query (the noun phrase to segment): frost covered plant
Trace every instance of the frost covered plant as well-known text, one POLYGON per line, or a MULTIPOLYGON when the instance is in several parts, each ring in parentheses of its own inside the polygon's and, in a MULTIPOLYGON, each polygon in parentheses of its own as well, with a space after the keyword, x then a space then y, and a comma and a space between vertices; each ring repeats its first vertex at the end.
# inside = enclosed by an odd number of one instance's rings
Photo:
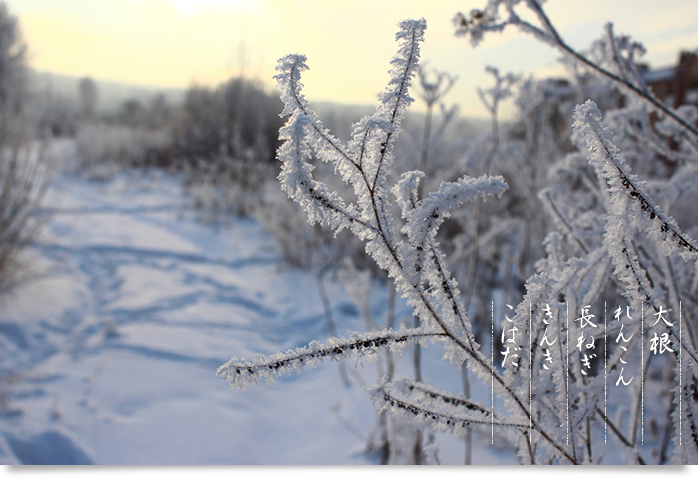
POLYGON ((611 141, 612 132, 601 123, 601 114, 593 101, 589 100, 584 104, 576 107, 574 128, 580 135, 590 153, 589 162, 596 171, 598 176, 605 179, 609 186, 608 208, 609 212, 606 223, 604 241, 616 267, 617 276, 627 285, 628 294, 634 300, 652 302, 654 298, 648 281, 640 272, 641 268, 633 254, 631 241, 633 234, 632 229, 643 230, 654 243, 657 249, 666 257, 677 251, 687 261, 698 261, 698 243, 688 235, 682 232, 674 219, 666 213, 647 192, 646 184, 633 175, 618 149, 611 141))
MULTIPOLYGON (((576 343, 584 324, 574 320, 579 309, 600 299, 618 300, 617 291, 629 299, 628 314, 636 315, 645 305, 659 312, 668 295, 672 311, 678 311, 692 273, 674 260, 677 253, 693 271, 698 257, 696 243, 653 197, 651 186, 634 176, 592 101, 576 107, 573 128, 581 149, 564 160, 588 171, 590 214, 569 216, 571 199, 559 204, 559 190, 545 190, 557 212, 561 233, 551 231, 545 242, 547 257, 537 263, 539 273, 527 279, 524 299, 509 313, 519 332, 507 347, 520 352, 517 361, 495 360, 493 339, 487 349, 478 344, 447 258, 435 237, 444 220, 465 202, 503 193, 508 187, 501 176, 464 177, 443 184, 423 198, 418 191, 423 171, 406 172, 389 188, 387 173, 393 162, 394 147, 407 106, 413 101, 408 92, 418 66, 419 48, 426 26, 425 20, 400 22, 398 53, 392 61, 391 78, 375 113, 354 125, 352 140, 345 146, 325 129, 302 94, 301 73, 308 68, 304 55, 289 55, 279 60, 277 79, 285 106, 283 115, 290 117, 279 135, 284 142, 277 155, 283 164, 279 178, 286 193, 303 207, 312 223, 318 223, 336 233, 346 228, 365 243, 365 251, 389 276, 420 322, 418 327, 384 330, 330 339, 324 344, 314 341, 306 347, 250 361, 234 358, 217 370, 219 375, 240 389, 264 379, 271 384, 280 374, 331 358, 357 357, 357 361, 376 359, 381 348, 400 353, 408 343, 440 342, 454 368, 466 367, 505 402, 503 410, 481 404, 408 378, 385 378, 367 390, 377 408, 407 418, 419 427, 462 437, 473 427, 492 434, 498 428, 516 445, 521 463, 593 464, 603 462, 607 432, 628 463, 648 464, 648 452, 639 438, 640 415, 639 379, 627 392, 631 411, 616 403, 606 409, 607 372, 625 361, 619 348, 607 342, 621 333, 638 343, 648 330, 642 322, 628 323, 625 332, 619 322, 587 332, 593 342, 603 343, 605 365, 584 363, 582 348, 576 343), (313 177, 312 157, 332 164, 343 180, 353 188, 355 199, 349 200, 313 177), (544 338, 550 341, 547 348, 540 347, 544 338), (393 217, 393 211, 400 211, 400 220, 393 217)), ((698 363, 689 323, 667 325, 675 360, 656 359, 659 374, 649 378, 651 355, 642 351, 640 374, 648 373, 648 392, 655 395, 660 408, 668 406, 666 418, 654 413, 649 420, 650 430, 665 430, 656 447, 659 464, 665 461, 669 438, 673 439, 676 463, 698 463, 698 414, 694 397, 698 363)), ((488 15, 478 26, 481 30, 496 20, 491 6, 488 15)))
POLYGON ((420 97, 426 103, 427 109, 425 119, 422 143, 422 148, 419 166, 422 172, 428 173, 428 166, 431 146, 437 142, 444 131, 449 122, 454 118, 458 111, 457 105, 454 105, 447 109, 443 103, 441 103, 441 109, 443 118, 442 122, 432 135, 432 128, 433 108, 435 104, 443 99, 457 81, 457 77, 452 76, 447 72, 438 71, 434 69, 427 71, 424 64, 418 71, 419 83, 421 91, 420 97))
MULTIPOLYGON (((599 409, 606 406, 607 379, 594 375, 582 378, 578 365, 581 355, 570 342, 569 367, 557 380, 572 378, 564 398, 577 397, 574 416, 581 414, 582 434, 568 434, 574 455, 585 454, 587 462, 599 462, 599 448, 594 438, 594 411, 622 447, 624 459, 631 463, 667 463, 673 445, 674 463, 698 463, 698 429, 695 419, 697 376, 695 325, 698 309, 695 299, 698 289, 696 223, 682 205, 698 195, 695 182, 698 132, 695 128, 696 109, 692 105, 672 109, 655 98, 635 63, 645 49, 627 36, 616 36, 610 23, 587 53, 576 52, 565 43, 544 11, 541 0, 489 0, 485 9, 491 20, 475 34, 456 17, 457 33, 468 36, 474 45, 483 40, 485 31, 500 31, 512 25, 563 52, 574 85, 564 96, 573 96, 575 92, 594 98, 606 110, 604 122, 598 104, 589 101, 575 108, 572 140, 578 144, 578 150, 561 157, 548 171, 546 183, 539 196, 558 231, 549 231, 544 244, 548 255, 537 263, 538 275, 527 282, 528 298, 536 281, 551 290, 539 296, 544 303, 574 311, 592 303, 628 304, 627 315, 632 321, 625 325, 624 337, 634 336, 631 344, 638 349, 632 371, 641 378, 628 388, 623 399, 614 398, 614 416, 599 409), (671 340, 672 354, 656 359, 654 353, 640 349, 650 334, 658 332, 640 318, 659 314, 665 305, 679 321, 659 323, 660 330, 671 340), (642 434, 646 423, 653 439, 649 448, 642 434), (651 410, 642 406, 648 395, 657 406, 651 410), (612 130, 623 133, 612 141, 612 130), (641 181, 642 174, 652 180, 641 181)), ((624 362, 617 342, 620 332, 615 322, 607 330, 595 330, 592 338, 604 347, 604 372, 613 372, 615 380, 624 362)), ((565 325, 560 328, 563 335, 576 333, 565 325)), ((559 97, 561 106, 569 101, 559 97)))
MULTIPOLYGON (((592 257, 604 258, 598 254, 606 252, 614 267, 615 278, 634 311, 641 311, 646 303, 655 316, 661 314, 664 304, 671 304, 673 311, 681 310, 682 284, 678 284, 676 275, 669 273, 672 269, 670 259, 676 253, 688 266, 698 267, 698 242, 680 229, 676 221, 650 195, 646 183, 633 174, 618 148, 611 141, 612 133, 601 121, 601 114, 593 101, 576 106, 573 127, 589 153, 589 163, 599 177, 607 185, 605 225, 602 244, 587 253, 585 259, 592 263, 592 257), (647 264, 652 262, 666 265, 663 271, 651 272, 647 264)), ((695 386, 698 369, 698 354, 695 348, 692 329, 693 320, 690 315, 679 323, 666 321, 662 326, 674 344, 674 374, 670 378, 676 377, 679 385, 669 385, 673 398, 670 410, 673 417, 675 462, 694 464, 698 461, 698 425, 696 418, 695 386)), ((627 334, 644 335, 647 328, 643 322, 634 322, 627 334)), ((653 356, 649 355, 642 363, 648 367, 653 356)), ((603 283, 604 279, 602 275, 596 282, 598 289, 603 283)), ((638 462, 644 462, 640 454, 633 451, 638 462)), ((607 263, 600 271, 611 266, 607 263)), ((685 312, 693 312, 687 307, 685 312)))
MULTIPOLYGON (((399 352, 407 342, 444 341, 448 359, 459 368, 466 360, 469 367, 506 399, 511 415, 505 418, 481 407, 473 408, 443 392, 404 396, 394 392, 390 381, 371 388, 370 393, 379 407, 414 418, 417 424, 428 423, 438 429, 447 429, 461 437, 468 428, 478 425, 510 427, 521 431, 521 437, 541 436, 555 454, 573 463, 578 463, 556 436, 556 428, 548 429, 534 417, 528 404, 528 393, 514 388, 488 357, 480 351, 461 301, 458 286, 449 271, 446 259, 435 239, 439 227, 454 209, 481 196, 500 195, 508 188, 501 177, 462 178, 454 182, 446 182, 424 199, 417 198, 417 189, 423 172, 406 172, 390 190, 387 186, 387 172, 393 161, 393 149, 406 108, 412 101, 408 90, 418 67, 419 45, 423 38, 426 21, 403 21, 396 36, 400 47, 392 62, 391 78, 374 115, 360 120, 354 127, 352 140, 345 147, 325 129, 301 93, 300 74, 307 68, 305 55, 288 55, 279 61, 277 79, 285 106, 283 114, 290 117, 280 134, 284 142, 278 153, 283 164, 280 179, 284 190, 305 209, 311 222, 317 222, 338 232, 347 228, 365 242, 367 252, 395 282, 397 290, 421 320, 421 326, 413 329, 387 330, 358 335, 349 339, 332 339, 323 345, 313 342, 308 347, 248 361, 235 358, 219 368, 218 374, 235 386, 242 388, 263 378, 270 382, 281 373, 320 361, 324 358, 355 355, 371 360, 379 347, 399 352), (310 160, 313 153, 323 161, 332 162, 343 179, 352 185, 356 196, 354 204, 349 202, 313 178, 310 160), (394 195, 404 222, 400 232, 395 230, 390 192, 394 195)), ((427 386, 413 382, 410 391, 423 391, 427 386)))

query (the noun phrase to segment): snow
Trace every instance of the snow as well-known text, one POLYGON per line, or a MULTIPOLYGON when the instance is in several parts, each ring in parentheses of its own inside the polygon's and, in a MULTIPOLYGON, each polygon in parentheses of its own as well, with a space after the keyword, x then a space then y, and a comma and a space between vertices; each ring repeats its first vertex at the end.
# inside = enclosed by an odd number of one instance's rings
MULTIPOLYGON (((376 413, 365 391, 355 380, 346 388, 333 361, 276 379, 276 387, 252 386, 241 392, 216 376, 216 369, 234 356, 248 359, 306 345, 313 339, 325 341, 329 335, 313 273, 286 267, 273 240, 254 219, 232 218, 212 224, 198 221, 178 178, 159 172, 124 172, 103 183, 63 174, 54 181, 47 206, 53 212, 36 245, 27 251, 34 277, 0 299, 0 399, 6 401, 0 417, 0 463, 61 464, 376 464, 376 457, 364 453, 365 440, 376 423, 376 413), (350 423, 363 438, 358 437, 342 423, 350 423)), ((326 282, 340 336, 363 330, 362 319, 340 282, 326 282)), ((438 434, 442 463, 462 464, 463 444, 448 435, 438 434)), ((472 456, 480 463, 516 463, 515 455, 485 445, 472 456)), ((439 359, 443 352, 437 345, 425 350, 425 371, 452 369, 439 359)), ((383 317, 387 293, 379 286, 373 292, 374 315, 383 317)), ((428 377, 435 384, 456 391, 460 382, 457 370, 452 377, 428 377)), ((373 364, 359 371, 367 385, 378 381, 373 364)), ((397 315, 411 322, 408 306, 401 305, 397 315)), ((408 356, 397 365, 409 372, 408 356)))

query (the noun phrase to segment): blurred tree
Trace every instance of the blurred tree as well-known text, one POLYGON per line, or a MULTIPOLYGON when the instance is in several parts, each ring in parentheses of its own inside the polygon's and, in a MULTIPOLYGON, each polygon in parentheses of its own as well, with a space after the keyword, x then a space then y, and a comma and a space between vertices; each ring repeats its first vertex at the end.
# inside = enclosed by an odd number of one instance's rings
POLYGON ((32 239, 38 225, 35 214, 41 202, 48 183, 46 164, 31 143, 31 126, 28 120, 27 109, 27 75, 26 54, 27 48, 21 37, 21 33, 15 17, 11 16, 5 4, 0 1, 0 291, 5 290, 16 282, 19 265, 18 252, 32 239))
POLYGON ((129 99, 122 103, 118 116, 120 123, 128 126, 135 127, 142 126, 146 119, 146 113, 145 108, 139 100, 135 99, 129 99))
POLYGON ((23 107, 26 100, 26 78, 27 74, 26 61, 26 52, 27 48, 21 37, 21 33, 15 17, 11 16, 5 4, 0 2, 0 144, 5 144, 12 132, 13 119, 22 113, 23 107))
POLYGON ((82 118, 85 120, 94 120, 97 114, 98 96, 98 90, 95 81, 89 77, 84 77, 79 83, 79 88, 80 102, 82 118))
POLYGON ((255 161, 272 162, 278 144, 278 129, 283 125, 278 115, 282 106, 277 98, 266 93, 260 85, 253 81, 238 76, 222 84, 214 90, 199 86, 190 86, 185 99, 185 119, 179 142, 185 153, 190 158, 207 161, 213 161, 221 155, 240 160, 247 156, 253 156, 255 161))
POLYGON ((149 118, 149 126, 156 129, 164 127, 170 121, 172 114, 172 109, 168 103, 164 93, 159 93, 151 101, 148 114, 149 118))

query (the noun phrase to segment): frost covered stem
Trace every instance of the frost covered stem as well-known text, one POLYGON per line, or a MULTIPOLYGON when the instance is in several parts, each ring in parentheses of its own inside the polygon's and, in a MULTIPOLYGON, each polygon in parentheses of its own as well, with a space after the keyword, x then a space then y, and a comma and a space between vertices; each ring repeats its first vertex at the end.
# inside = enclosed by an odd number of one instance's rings
MULTIPOLYGON (((331 138, 324 134, 313 121, 312 126, 318 135, 340 154, 345 159, 358 168, 351 157, 331 138)), ((297 108, 302 111, 304 115, 309 116, 309 112, 304 103, 299 99, 295 84, 291 90, 297 108)), ((297 63, 292 66, 291 73, 291 78, 295 78, 298 74, 298 65, 297 63)))
POLYGON ((412 29, 410 40, 411 47, 409 55, 402 74, 399 88, 394 108, 393 108, 390 120, 391 129, 387 132, 385 139, 381 145, 379 162, 376 171, 371 190, 372 199, 375 189, 384 161, 393 132, 394 127, 398 112, 409 87, 411 76, 409 72, 415 65, 419 59, 417 47, 418 46, 417 29, 412 29))
MULTIPOLYGON (((387 391, 383 390, 382 393, 383 397, 383 401, 391 406, 411 414, 417 417, 419 416, 444 423, 446 425, 453 428, 459 427, 464 429, 470 426, 470 424, 476 424, 484 426, 490 426, 493 424, 491 420, 479 420, 471 418, 465 418, 437 411, 429 410, 422 406, 416 405, 399 398, 387 391)), ((494 421, 495 426, 527 429, 529 425, 494 421)))
POLYGON ((277 353, 268 358, 259 355, 253 362, 234 358, 218 368, 217 375, 228 381, 232 387, 238 387, 242 389, 249 384, 256 383, 260 377, 266 378, 268 382, 273 384, 273 378, 292 368, 299 369, 307 365, 314 365, 326 358, 333 358, 337 359, 350 356, 354 353, 361 355, 381 348, 395 346, 424 338, 446 336, 444 333, 426 331, 419 329, 402 329, 396 332, 389 330, 381 331, 354 338, 350 340, 333 338, 323 345, 313 341, 309 346, 284 353, 277 353))

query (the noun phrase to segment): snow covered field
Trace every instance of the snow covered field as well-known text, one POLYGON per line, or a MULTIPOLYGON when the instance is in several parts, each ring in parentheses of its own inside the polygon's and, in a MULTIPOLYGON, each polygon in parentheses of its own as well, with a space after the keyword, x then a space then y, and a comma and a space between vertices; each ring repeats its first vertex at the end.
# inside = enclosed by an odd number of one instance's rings
MULTIPOLYGON (((28 251, 36 277, 0 300, 0 464, 372 464, 378 458, 364 453, 367 438, 376 424, 376 413, 352 372, 352 386, 344 387, 335 362, 279 379, 273 389, 261 384, 240 393, 214 374, 218 367, 233 356, 248 358, 306 345, 310 340, 330 337, 314 275, 286 267, 275 244, 255 220, 233 218, 211 225, 198 221, 178 178, 158 172, 123 172, 105 183, 59 175, 48 197, 53 213, 37 245, 28 251)), ((326 283, 340 334, 363 330, 362 320, 340 282, 326 283)), ((439 369, 453 376, 431 375, 443 351, 435 346, 426 350, 425 376, 437 386, 459 393, 460 378, 446 362, 439 369)), ((463 443, 448 436, 438 435, 442 463, 462 464, 463 443)), ((487 445, 474 452, 475 463, 516 463, 516 457, 487 445)), ((383 315, 386 292, 378 288, 373 296, 376 316, 383 315)), ((367 385, 376 381, 376 368, 369 363, 360 373, 367 385)), ((402 305, 397 318, 409 318, 409 310, 402 305)))

